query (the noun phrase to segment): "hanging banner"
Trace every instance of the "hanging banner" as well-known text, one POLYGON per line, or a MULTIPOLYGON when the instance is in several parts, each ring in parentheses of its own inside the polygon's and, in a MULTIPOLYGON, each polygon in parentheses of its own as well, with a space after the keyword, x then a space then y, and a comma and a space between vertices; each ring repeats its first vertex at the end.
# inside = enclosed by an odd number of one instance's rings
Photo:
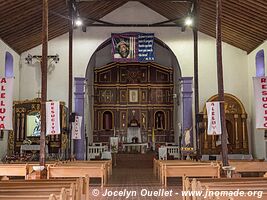
POLYGON ((256 128, 259 129, 267 129, 267 77, 253 77, 254 89, 255 106, 256 114, 256 128))
POLYGON ((113 59, 116 63, 116 61, 131 62, 143 62, 154 61, 154 34, 152 33, 123 33, 119 34, 115 33, 111 35, 112 41, 112 47, 113 59))
POLYGON ((46 135, 53 135, 60 134, 60 103, 55 101, 53 102, 46 102, 46 135))
POLYGON ((13 100, 13 86, 14 78, 0 77, 0 130, 13 130, 12 114, 13 100))
POLYGON ((215 102, 215 101, 213 102, 207 102, 206 105, 207 112, 208 118, 208 125, 207 134, 210 135, 221 135, 221 126, 220 109, 220 102, 215 102))
POLYGON ((82 120, 82 116, 75 116, 75 120, 76 121, 72 122, 72 139, 81 139, 81 134, 82 120))

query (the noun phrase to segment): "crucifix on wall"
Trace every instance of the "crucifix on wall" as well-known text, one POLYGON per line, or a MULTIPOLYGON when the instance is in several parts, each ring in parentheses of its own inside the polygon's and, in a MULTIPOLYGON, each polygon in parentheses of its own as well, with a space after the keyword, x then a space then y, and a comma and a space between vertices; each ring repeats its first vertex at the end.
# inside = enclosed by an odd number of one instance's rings
MULTIPOLYGON (((35 59, 39 62, 41 63, 42 59, 42 56, 40 55, 33 55, 33 56, 30 54, 28 54, 28 55, 25 59, 27 63, 28 64, 32 64, 33 59, 35 59)), ((57 54, 55 55, 48 55, 47 58, 49 61, 50 59, 52 63, 53 60, 56 64, 57 63, 59 62, 59 55, 57 54)))

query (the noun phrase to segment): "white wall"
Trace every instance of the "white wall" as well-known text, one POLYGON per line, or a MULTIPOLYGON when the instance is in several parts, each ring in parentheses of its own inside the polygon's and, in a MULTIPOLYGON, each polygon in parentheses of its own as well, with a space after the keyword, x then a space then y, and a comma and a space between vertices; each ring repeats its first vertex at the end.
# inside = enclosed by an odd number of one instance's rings
MULTIPOLYGON (((5 57, 7 50, 11 55, 12 53, 13 59, 15 80, 14 87, 14 100, 19 100, 19 84, 20 80, 19 67, 20 56, 12 49, 0 39, 0 76, 5 76, 5 57)), ((4 137, 2 141, 0 141, 0 161, 5 154, 6 156, 7 150, 7 145, 8 135, 6 131, 4 134, 4 137)))
POLYGON ((263 158, 267 159, 266 154, 267 151, 264 139, 264 131, 262 130, 256 130, 255 127, 255 111, 254 94, 252 78, 256 76, 256 62, 255 58, 258 51, 262 49, 264 50, 265 58, 265 75, 267 75, 267 68, 266 70, 267 64, 267 42, 265 42, 257 48, 248 55, 248 83, 249 101, 250 107, 249 107, 251 115, 253 120, 251 122, 251 127, 253 135, 252 136, 253 147, 253 151, 259 158, 263 158))
MULTIPOLYGON (((187 31, 183 32, 178 28, 172 27, 143 28, 125 27, 87 27, 87 32, 85 33, 80 30, 74 30, 74 57, 73 61, 74 71, 74 76, 85 76, 86 68, 90 58, 98 46, 103 42, 110 37, 111 33, 117 33, 134 31, 139 32, 148 32, 155 33, 155 36, 167 44, 172 50, 176 56, 180 65, 183 76, 193 76, 193 42, 192 31, 188 29, 187 31)), ((223 43, 223 56, 224 74, 225 92, 230 93, 238 97, 243 103, 249 115, 249 121, 251 117, 248 87, 248 65, 246 52, 227 44, 223 43)), ((217 92, 216 52, 215 39, 204 34, 200 33, 199 36, 199 80, 200 108, 202 109, 206 100, 217 92)), ((49 42, 49 54, 59 54, 60 58, 60 62, 55 67, 54 71, 48 75, 48 99, 64 100, 67 104, 68 98, 68 34, 66 34, 54 39, 49 42)), ((166 20, 166 19, 138 2, 129 2, 106 16, 102 19, 110 22, 129 23, 142 23, 147 24, 166 20), (121 16, 128 16, 122 18, 121 16)), ((40 74, 39 67, 33 67, 23 63, 21 70, 21 77, 23 77, 20 86, 21 92, 21 99, 36 97, 36 93, 40 87, 40 74), (24 77, 32 77, 26 79, 24 77)), ((24 59, 29 52, 33 55, 37 54, 41 54, 41 45, 22 54, 20 58, 24 59)))

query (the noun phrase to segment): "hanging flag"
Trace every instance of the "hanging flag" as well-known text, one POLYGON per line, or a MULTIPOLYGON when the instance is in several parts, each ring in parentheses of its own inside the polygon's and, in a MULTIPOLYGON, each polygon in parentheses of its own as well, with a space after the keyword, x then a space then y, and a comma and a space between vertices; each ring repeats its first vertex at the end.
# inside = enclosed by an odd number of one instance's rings
POLYGON ((82 116, 75 116, 75 120, 76 121, 72 122, 72 139, 81 139, 81 134, 82 120, 82 116))
POLYGON ((12 116, 13 98, 13 86, 14 82, 13 78, 1 77, 0 78, 0 130, 13 130, 12 116))
POLYGON ((206 104, 208 119, 208 127, 207 134, 210 135, 221 135, 221 126, 220 109, 220 102, 215 102, 216 101, 212 102, 207 102, 206 104))
POLYGON ((256 128, 259 129, 267 129, 267 77, 253 77, 254 87, 254 92, 256 116, 256 128))
POLYGON ((51 102, 46 102, 46 135, 51 135, 60 134, 60 103, 55 101, 51 102))

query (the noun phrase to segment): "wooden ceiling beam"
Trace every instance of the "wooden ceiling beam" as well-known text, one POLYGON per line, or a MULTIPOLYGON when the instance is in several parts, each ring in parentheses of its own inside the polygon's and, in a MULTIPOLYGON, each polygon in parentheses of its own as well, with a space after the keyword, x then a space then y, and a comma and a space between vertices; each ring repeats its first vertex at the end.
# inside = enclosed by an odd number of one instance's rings
MULTIPOLYGON (((247 23, 247 24, 243 21, 232 16, 231 15, 224 12, 223 13, 223 18, 222 20, 223 24, 225 23, 233 25, 244 30, 251 31, 253 34, 253 32, 263 38, 265 38, 267 34, 267 31, 263 31, 263 30, 257 27, 247 23)), ((208 13, 213 14, 213 9, 208 6, 206 6, 205 9, 205 13, 208 13)))
MULTIPOLYGON (((240 29, 236 29, 236 27, 230 25, 225 23, 226 24, 222 24, 223 27, 228 27, 226 28, 231 29, 231 32, 235 33, 240 40, 240 38, 242 39, 243 37, 248 39, 252 42, 256 43, 261 41, 260 39, 256 38, 255 39, 255 35, 250 33, 244 32, 244 31, 240 29)), ((214 29, 212 29, 214 32, 215 34, 215 29, 216 25, 215 25, 212 20, 211 22, 209 19, 206 19, 202 20, 202 16, 200 19, 201 19, 200 22, 202 27, 205 24, 209 24, 210 27, 214 27, 214 29), (205 21, 205 22, 202 23, 202 21, 205 21)), ((211 31, 211 28, 210 29, 211 31)))

